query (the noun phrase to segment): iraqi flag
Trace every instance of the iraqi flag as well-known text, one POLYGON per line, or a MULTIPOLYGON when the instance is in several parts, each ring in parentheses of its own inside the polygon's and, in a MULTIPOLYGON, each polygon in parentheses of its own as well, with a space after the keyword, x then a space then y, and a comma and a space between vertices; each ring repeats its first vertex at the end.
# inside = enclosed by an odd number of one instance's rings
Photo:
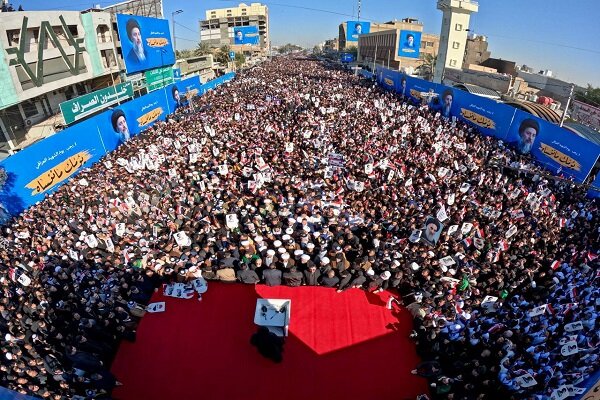
POLYGON ((468 237, 461 241, 461 244, 466 250, 469 249, 472 244, 473 241, 472 238, 468 237))
POLYGON ((593 253, 590 251, 588 251, 587 256, 587 258, 590 262, 593 261, 598 258, 598 255, 593 253))
POLYGON ((499 249, 503 251, 507 251, 509 249, 509 245, 507 241, 503 239, 501 239, 498 245, 499 249))
POLYGON ((559 260, 556 260, 552 262, 551 266, 550 266, 552 270, 555 270, 559 268, 561 264, 559 260))
POLYGON ((565 218, 560 218, 559 221, 559 227, 561 228, 565 227, 567 223, 567 219, 565 218))
POLYGON ((124 249, 122 255, 123 253, 124 261, 125 259, 125 264, 128 264, 130 260, 129 254, 127 249, 124 249))

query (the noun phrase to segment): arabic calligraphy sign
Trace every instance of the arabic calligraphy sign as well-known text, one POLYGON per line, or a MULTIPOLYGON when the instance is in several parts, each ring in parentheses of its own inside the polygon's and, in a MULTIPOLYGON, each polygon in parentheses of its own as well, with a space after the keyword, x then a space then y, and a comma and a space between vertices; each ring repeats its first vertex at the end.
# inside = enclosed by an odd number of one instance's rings
POLYGON ((489 118, 477 113, 467 109, 461 107, 461 116, 471 122, 480 127, 491 129, 495 129, 495 122, 489 118))
POLYGON ((86 150, 78 153, 68 158, 59 164, 51 168, 35 178, 26 185, 26 187, 33 190, 32 196, 42 193, 53 187, 59 183, 65 180, 72 175, 83 165, 90 159, 92 158, 91 154, 86 150))
POLYGON ((131 82, 126 82, 83 95, 71 100, 66 101, 60 104, 60 107, 66 124, 70 124, 86 116, 94 113, 116 103, 127 99, 133 96, 133 87, 131 82))
POLYGON ((147 89, 149 92, 154 90, 159 89, 174 82, 174 78, 173 69, 169 66, 165 67, 151 70, 145 72, 146 81, 147 85, 147 89))

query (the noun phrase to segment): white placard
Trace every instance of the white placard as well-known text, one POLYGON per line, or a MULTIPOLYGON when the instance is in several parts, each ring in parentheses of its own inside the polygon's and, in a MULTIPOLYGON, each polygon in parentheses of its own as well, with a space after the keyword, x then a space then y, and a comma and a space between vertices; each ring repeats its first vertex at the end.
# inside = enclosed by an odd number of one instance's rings
POLYGON ((458 229, 458 225, 451 225, 448 229, 448 235, 450 236, 454 234, 458 229))
POLYGON ((114 244, 110 238, 107 238, 105 241, 106 247, 109 252, 113 253, 114 251, 114 244))
POLYGON ((494 304, 498 301, 498 297, 487 295, 484 299, 481 304, 481 307, 487 311, 485 312, 489 312, 493 310, 494 306, 494 304))
POLYGON ((532 309, 528 312, 528 316, 531 317, 539 316, 540 315, 544 314, 547 308, 547 306, 545 303, 544 305, 536 307, 532 309))
POLYGON ((517 231, 517 229, 516 225, 511 225, 507 232, 506 231, 505 237, 508 239, 515 235, 517 231))
POLYGON ((447 267, 456 264, 455 260, 450 256, 446 256, 446 257, 439 259, 439 265, 447 267))
POLYGON ((455 201, 455 195, 456 194, 452 193, 448 195, 447 204, 449 205, 453 205, 455 201))
POLYGON ((75 250, 71 249, 69 249, 69 256, 72 260, 76 261, 80 260, 79 259, 78 253, 75 250))
POLYGON ((565 356, 569 356, 578 353, 579 351, 576 341, 570 341, 566 343, 561 347, 561 355, 565 356))
POLYGON ((226 224, 229 229, 232 230, 237 228, 239 224, 239 222, 238 218, 236 214, 230 214, 226 215, 226 224))
POLYGON ((218 173, 223 176, 228 174, 228 166, 227 164, 223 164, 218 166, 218 173))
POLYGON ((569 342, 578 340, 577 339, 577 334, 573 335, 570 335, 561 339, 558 344, 562 346, 569 342))
POLYGON ((418 229, 414 230, 413 230, 409 238, 409 241, 413 243, 415 243, 419 241, 422 233, 422 230, 418 229))
POLYGON ((364 165, 364 171, 366 175, 371 175, 373 171, 373 164, 371 163, 369 163, 364 165))
POLYGON ((440 210, 437 212, 436 217, 440 222, 443 222, 448 219, 448 215, 447 214, 444 206, 442 205, 440 210))
POLYGON ((459 190, 461 193, 465 193, 466 192, 470 189, 471 185, 468 183, 464 183, 460 186, 459 190))
POLYGON ((17 279, 18 282, 24 286, 28 287, 31 283, 31 279, 24 273, 22 273, 17 279))
POLYGON ((577 321, 565 325, 564 327, 565 331, 571 333, 571 332, 575 332, 583 329, 583 325, 581 321, 577 321))
POLYGON ((287 142, 285 146, 285 151, 289 153, 292 153, 294 150, 294 144, 291 142, 287 142))
POLYGON ((522 388, 526 388, 531 387, 537 384, 537 382, 531 374, 527 373, 525 374, 520 376, 515 379, 516 383, 522 388))
POLYGON ((166 310, 166 302, 162 301, 164 302, 157 302, 151 303, 146 307, 146 311, 150 313, 154 313, 163 312, 166 310))
POLYGON ((96 238, 93 234, 92 234, 85 236, 85 239, 84 239, 87 245, 91 248, 95 248, 98 246, 98 242, 96 238))
POLYGON ((173 235, 179 247, 183 247, 190 246, 191 244, 191 240, 184 231, 179 231, 173 235))
POLYGON ((463 223, 461 227, 461 233, 462 235, 466 235, 470 232, 473 227, 473 224, 471 223, 465 222, 467 223, 463 223))
POLYGON ((126 228, 125 227, 125 223, 119 223, 116 225, 116 229, 115 233, 120 237, 122 237, 125 232, 126 228))

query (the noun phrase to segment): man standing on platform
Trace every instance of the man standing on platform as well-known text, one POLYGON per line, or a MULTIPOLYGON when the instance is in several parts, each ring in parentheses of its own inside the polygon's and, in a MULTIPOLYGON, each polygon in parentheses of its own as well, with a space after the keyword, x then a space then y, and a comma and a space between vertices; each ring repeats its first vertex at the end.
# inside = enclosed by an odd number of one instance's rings
POLYGON ((276 268, 275 264, 271 264, 268 269, 263 272, 263 276, 265 281, 266 286, 277 286, 281 285, 282 281, 282 272, 276 268))

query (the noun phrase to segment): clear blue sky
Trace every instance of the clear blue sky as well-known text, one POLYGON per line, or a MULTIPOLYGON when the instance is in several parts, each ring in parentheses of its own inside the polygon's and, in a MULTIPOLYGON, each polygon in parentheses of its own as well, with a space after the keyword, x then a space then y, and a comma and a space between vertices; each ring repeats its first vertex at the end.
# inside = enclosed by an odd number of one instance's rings
MULTIPOLYGON (((567 2, 556 0, 479 0, 479 12, 471 17, 471 27, 476 33, 488 36, 492 57, 500 58, 531 66, 536 70, 549 69, 559 78, 584 86, 588 83, 600 87, 600 0, 576 0, 567 2)), ((264 1, 269 7, 271 30, 272 45, 291 43, 309 47, 338 35, 338 24, 353 17, 357 11, 357 0, 278 0, 274 2, 264 1)), ((436 0, 362 0, 361 20, 382 22, 397 18, 413 17, 422 21, 426 32, 440 34, 441 12, 436 10, 436 0)), ((177 16, 176 33, 178 37, 178 49, 195 47, 199 41, 198 20, 203 18, 206 9, 236 6, 240 1, 214 0, 163 0, 165 17, 170 18, 172 11, 181 9, 185 12, 177 16)), ((21 3, 26 10, 81 10, 98 3, 104 6, 120 1, 42 0, 12 0, 15 8, 21 3)))

